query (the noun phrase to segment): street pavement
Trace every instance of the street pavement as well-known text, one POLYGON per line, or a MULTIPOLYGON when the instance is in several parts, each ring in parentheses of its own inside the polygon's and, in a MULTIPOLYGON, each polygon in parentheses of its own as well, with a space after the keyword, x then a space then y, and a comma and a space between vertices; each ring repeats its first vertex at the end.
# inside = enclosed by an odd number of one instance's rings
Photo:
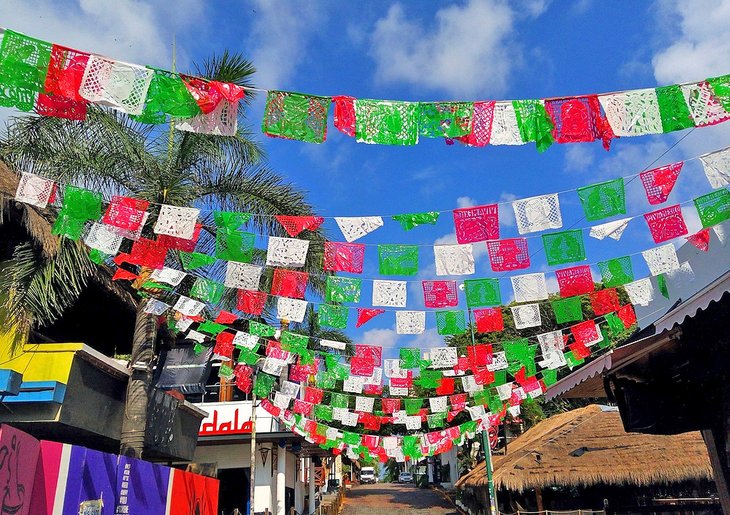
POLYGON ((379 483, 374 485, 364 485, 354 486, 346 492, 344 506, 341 515, 429 514, 440 515, 458 515, 457 510, 437 492, 429 489, 420 489, 410 484, 379 483))

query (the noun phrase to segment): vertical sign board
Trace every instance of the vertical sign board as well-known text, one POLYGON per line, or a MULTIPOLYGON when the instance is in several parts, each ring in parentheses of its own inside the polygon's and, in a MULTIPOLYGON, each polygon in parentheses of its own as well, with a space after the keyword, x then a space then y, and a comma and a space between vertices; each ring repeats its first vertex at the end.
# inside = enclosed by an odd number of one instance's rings
POLYGON ((30 504, 33 497, 33 488, 39 451, 39 442, 31 436, 21 431, 7 425, 1 425, 0 430, 0 485, 2 485, 2 497, 0 501, 0 514, 28 515, 30 511, 30 504))
POLYGON ((170 480, 171 468, 128 457, 119 456, 117 470, 117 503, 116 514, 126 514, 165 515, 168 498, 168 487, 170 480))
POLYGON ((189 514, 194 515, 216 515, 218 503, 219 480, 177 469, 173 469, 171 485, 169 495, 170 502, 168 508, 167 515, 189 514))

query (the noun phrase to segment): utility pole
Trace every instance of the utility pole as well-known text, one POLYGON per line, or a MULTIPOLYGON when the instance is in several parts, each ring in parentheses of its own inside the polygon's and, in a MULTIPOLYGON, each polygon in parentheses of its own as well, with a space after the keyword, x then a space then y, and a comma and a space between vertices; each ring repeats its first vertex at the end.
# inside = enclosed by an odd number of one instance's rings
MULTIPOLYGON (((498 515, 496 492, 494 487, 492 457, 488 434, 488 430, 482 430, 482 445, 484 449, 485 466, 488 484, 489 498, 490 503, 489 510, 489 515, 498 515)), ((468 309, 470 333, 472 346, 476 346, 475 339, 475 327, 471 308, 468 309)))

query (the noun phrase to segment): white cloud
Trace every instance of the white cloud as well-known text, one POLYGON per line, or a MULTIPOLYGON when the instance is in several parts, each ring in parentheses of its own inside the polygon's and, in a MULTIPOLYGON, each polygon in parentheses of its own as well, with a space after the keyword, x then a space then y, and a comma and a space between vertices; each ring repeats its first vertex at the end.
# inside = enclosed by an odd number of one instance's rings
POLYGON ((656 80, 662 84, 699 80, 709 76, 725 74, 730 70, 730 26, 727 22, 730 17, 730 0, 701 0, 689 1, 674 0, 667 2, 660 2, 659 22, 666 25, 666 33, 677 37, 670 41, 668 45, 656 52, 652 61, 656 80))
POLYGON ((576 144, 568 145, 565 151, 565 169, 568 171, 576 171, 581 172, 586 170, 594 164, 595 160, 595 155, 594 150, 590 145, 576 144))
POLYGON ((511 203, 519 197, 512 193, 502 192, 499 198, 499 219, 500 225, 510 227, 514 226, 516 222, 514 212, 511 203))
POLYGON ((372 329, 364 332, 361 338, 361 343, 369 345, 374 345, 386 348, 391 348, 395 346, 399 338, 399 336, 394 329, 382 329, 372 329))
POLYGON ((464 197, 458 197, 456 201, 457 207, 458 208, 467 208, 476 206, 477 204, 476 200, 472 198, 467 196, 462 196, 464 197))
POLYGON ((408 342, 408 347, 417 347, 423 349, 428 349, 430 348, 444 346, 444 341, 442 336, 438 334, 437 328, 429 328, 422 333, 415 336, 412 340, 408 342))
POLYGON ((318 6, 310 2, 296 2, 289 0, 274 2, 263 0, 254 0, 255 6, 249 41, 252 49, 252 59, 257 69, 256 82, 262 87, 272 89, 286 87, 295 71, 306 63, 307 47, 310 38, 321 27, 324 14, 318 6))
POLYGON ((520 51, 512 39, 514 29, 515 13, 506 2, 496 0, 470 0, 464 4, 444 7, 436 12, 433 22, 427 25, 419 23, 415 18, 406 13, 404 7, 399 3, 392 5, 385 16, 377 21, 371 36, 370 53, 376 64, 376 78, 383 83, 403 82, 424 87, 433 90, 442 90, 459 97, 489 97, 503 92, 506 88, 513 69, 520 61, 520 51))

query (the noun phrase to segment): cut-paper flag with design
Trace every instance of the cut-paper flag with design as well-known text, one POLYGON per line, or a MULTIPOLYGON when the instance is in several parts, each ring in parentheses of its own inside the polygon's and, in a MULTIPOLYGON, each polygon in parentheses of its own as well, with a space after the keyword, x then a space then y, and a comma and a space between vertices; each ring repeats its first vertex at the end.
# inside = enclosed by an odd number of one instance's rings
POLYGON ((543 152, 552 145, 554 141, 553 137, 554 127, 553 123, 545 108, 543 100, 539 99, 513 100, 516 118, 521 138, 523 142, 535 142, 538 152, 543 152))
POLYGON ((454 138, 468 135, 471 131, 473 108, 472 102, 419 102, 419 135, 431 138, 454 138))
POLYGON ((730 149, 725 149, 720 151, 711 153, 700 158, 702 163, 705 175, 712 188, 715 189, 730 185, 730 149))
POLYGON ((529 304, 527 305, 511 307, 511 310, 516 329, 522 329, 540 326, 542 323, 539 306, 538 304, 529 304))
POLYGON ((644 278, 633 282, 625 284, 624 288, 628 296, 631 303, 635 305, 647 306, 654 298, 654 288, 649 278, 644 278))
POLYGON ((645 214, 644 217, 650 230, 655 243, 661 243, 687 234, 688 232, 682 213, 681 205, 675 205, 645 214))
POLYGON ((489 143, 492 145, 521 145, 525 144, 521 135, 513 103, 508 101, 495 102, 492 114, 492 125, 489 143))
POLYGON ((339 131, 351 137, 355 137, 355 123, 356 119, 354 103, 356 98, 348 96, 335 96, 331 98, 334 103, 334 125, 339 131))
POLYGON ((534 273, 532 274, 527 274, 512 276, 511 281, 514 293, 515 301, 519 303, 545 300, 549 297, 544 273, 534 273))
POLYGON ((557 143, 567 143, 591 142, 599 139, 603 140, 604 147, 608 150, 613 133, 606 119, 601 113, 601 108, 596 94, 588 96, 545 100, 545 107, 553 122, 554 127, 553 136, 557 143))
POLYGON ((597 263, 602 277, 602 281, 605 287, 614 287, 623 285, 634 280, 633 269, 630 256, 624 256, 597 263))
POLYGON ((482 279, 468 279, 464 281, 464 288, 468 307, 497 306, 502 303, 499 280, 495 278, 484 278, 482 279))
POLYGON ((419 266, 419 254, 417 245, 382 244, 378 246, 379 268, 379 274, 384 275, 412 276, 417 274, 419 266))
POLYGON ((133 64, 112 60, 93 54, 89 58, 79 88, 79 95, 89 101, 105 105, 132 115, 142 115, 145 100, 154 73, 152 69, 133 64))
POLYGON ((227 263, 226 274, 224 281, 225 286, 231 288, 235 288, 247 290, 259 290, 260 277, 263 269, 261 266, 231 261, 227 263))
POLYGON ((194 317, 199 315, 205 307, 205 303, 184 296, 180 296, 173 307, 174 310, 179 312, 186 316, 190 317, 194 317))
POLYGON ((659 87, 655 89, 658 101, 662 123, 663 132, 667 133, 694 127, 694 123, 682 91, 679 85, 668 85, 670 86, 659 87))
POLYGON ((268 242, 266 266, 299 268, 305 265, 309 244, 309 240, 305 240, 270 236, 268 242))
POLYGON ((704 81, 699 83, 679 85, 691 114, 695 127, 700 127, 712 125, 722 122, 730 118, 730 114, 725 109, 715 96, 710 85, 704 81))
POLYGON ((643 251, 642 254, 649 268, 651 275, 656 276, 664 273, 668 273, 680 267, 674 246, 670 243, 665 245, 643 251))
POLYGON ((373 280, 372 306, 398 307, 406 307, 407 297, 407 284, 405 281, 373 280))
POLYGON ((326 241, 324 249, 323 269, 326 271, 340 271, 359 274, 362 273, 364 260, 365 246, 361 244, 334 242, 326 241))
POLYGON ((436 311, 436 318, 438 333, 441 335, 450 335, 463 333, 466 329, 466 320, 464 311, 458 310, 448 310, 446 311, 436 311))
POLYGON ((162 205, 154 229, 154 233, 162 235, 166 235, 186 240, 192 239, 194 235, 197 221, 200 211, 199 209, 166 205, 162 205))
POLYGON ((617 311, 620 308, 620 304, 616 290, 613 288, 608 288, 597 291, 590 294, 590 301, 595 316, 600 316, 608 313, 617 311))
POLYGON ((291 92, 275 91, 268 91, 267 98, 262 124, 262 131, 268 136, 314 143, 321 143, 326 140, 327 122, 327 115, 331 101, 330 97, 320 97, 291 92))
POLYGON ((484 308, 482 309, 475 309, 473 312, 475 320, 476 330, 483 333, 490 332, 498 332, 504 330, 504 322, 501 308, 484 308))
POLYGON ((575 296, 556 300, 551 302, 551 306, 555 316, 556 322, 560 324, 575 321, 579 321, 583 319, 581 297, 575 296))
POLYGON ((530 256, 526 238, 513 238, 487 242, 487 248, 492 270, 496 272, 506 272, 521 269, 529 268, 530 264, 530 256))
POLYGON ((55 190, 55 183, 51 180, 26 172, 22 172, 15 196, 15 200, 38 207, 42 209, 46 207, 53 199, 55 190))
POLYGON ((609 237, 617 241, 620 239, 629 222, 633 219, 631 218, 624 218, 591 227, 589 234, 590 236, 599 240, 603 240, 604 238, 609 237))
POLYGON ((375 317, 385 312, 386 311, 382 309, 366 308, 357 308, 357 318, 356 327, 360 327, 375 317))
POLYGON ((237 309, 245 313, 255 315, 261 315, 265 306, 268 295, 264 292, 251 290, 239 289, 237 292, 237 309))
POLYGON ((645 135, 650 134, 659 134, 663 132, 662 123, 657 95, 653 87, 640 90, 636 90, 599 96, 599 100, 614 134, 620 137, 645 135))
POLYGON ((319 306, 318 317, 318 321, 321 326, 324 327, 339 329, 345 329, 347 326, 347 322, 349 313, 349 309, 344 306, 322 304, 319 306))
POLYGON ((499 227, 498 204, 492 204, 465 208, 461 208, 453 210, 453 215, 457 242, 461 244, 486 241, 499 239, 499 227))
POLYGON ((641 172, 640 177, 643 186, 645 190, 648 202, 652 205, 656 205, 665 202, 668 198, 675 185, 683 166, 684 162, 680 161, 669 165, 641 172))
POLYGON ((326 285, 325 300, 329 302, 341 303, 350 302, 356 303, 360 302, 361 288, 361 280, 356 278, 333 276, 328 276, 326 285))
POLYGON ((730 191, 723 188, 698 197, 693 200, 703 227, 706 228, 719 224, 730 218, 730 191))
POLYGON ((623 178, 616 179, 576 189, 584 211, 586 220, 591 221, 599 220, 620 214, 626 213, 625 191, 623 178))
POLYGON ((420 334, 424 332, 425 328, 425 317, 426 313, 423 311, 396 311, 396 334, 420 334))
POLYGON ((433 247, 435 257, 436 275, 471 275, 475 273, 475 263, 471 244, 464 244, 462 245, 436 245, 433 247))
POLYGON ((692 235, 686 237, 687 241, 700 250, 706 253, 709 249, 710 237, 709 228, 705 228, 692 235))
POLYGON ((122 238, 113 228, 94 221, 84 241, 87 246, 100 251, 106 254, 113 255, 117 254, 122 243, 122 238))
POLYGON ((589 265, 581 265, 564 269, 556 270, 555 273, 558 284, 561 297, 570 297, 589 293, 594 291, 594 283, 589 265))
POLYGON ((435 211, 428 212, 405 214, 401 214, 392 216, 392 219, 398 222, 404 230, 408 231, 420 225, 434 225, 437 223, 440 213, 435 211))
POLYGON ((277 215, 275 217, 291 237, 295 237, 305 230, 314 231, 318 229, 324 221, 324 217, 312 216, 301 216, 277 215))
POLYGON ((561 228, 563 224, 559 201, 557 194, 548 194, 514 201, 512 204, 520 235, 547 230, 561 228))
POLYGON ((442 280, 444 281, 422 281, 422 285, 424 294, 424 302, 426 307, 433 308, 454 307, 458 305, 458 299, 456 281, 442 280))
POLYGON ((383 226, 383 221, 381 217, 377 216, 368 216, 366 217, 335 217, 336 222, 347 242, 352 242, 383 226))
POLYGON ((548 264, 552 266, 579 261, 582 261, 586 259, 582 230, 576 229, 553 233, 546 234, 542 236, 544 248, 548 264))
POLYGON ((370 144, 401 145, 414 145, 418 143, 418 119, 419 103, 379 100, 357 99, 354 101, 355 107, 355 135, 357 141, 370 144))
POLYGON ((309 277, 309 273, 290 270, 280 269, 274 269, 271 290, 271 295, 303 299, 305 295, 309 277))
POLYGON ((277 300, 277 317, 278 319, 301 323, 303 321, 308 303, 307 301, 298 299, 293 299, 285 297, 279 297, 277 300))

